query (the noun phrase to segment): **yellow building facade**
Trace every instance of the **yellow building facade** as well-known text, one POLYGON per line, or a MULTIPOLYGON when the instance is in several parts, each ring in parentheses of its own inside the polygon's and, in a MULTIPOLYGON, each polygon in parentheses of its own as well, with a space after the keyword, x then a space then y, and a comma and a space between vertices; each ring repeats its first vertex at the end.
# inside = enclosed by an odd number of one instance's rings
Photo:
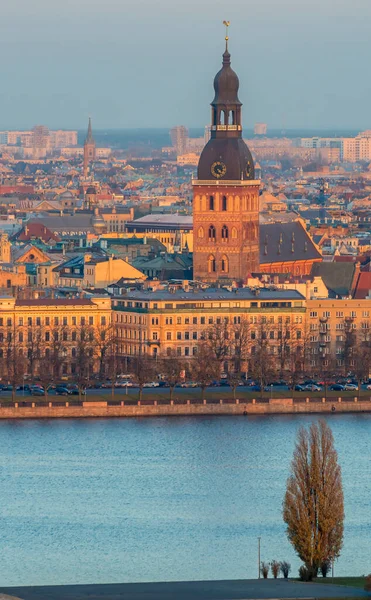
MULTIPOLYGON (((217 329, 226 323, 231 330, 231 337, 235 336, 242 324, 246 325, 245 334, 248 338, 248 350, 251 355, 256 351, 262 337, 266 336, 272 355, 279 355, 289 331, 292 344, 299 348, 303 343, 305 331, 306 299, 295 290, 275 291, 264 289, 254 291, 245 287, 232 292, 222 289, 210 289, 187 292, 180 290, 172 292, 162 290, 153 292, 143 291, 131 292, 121 298, 113 298, 113 323, 117 330, 121 352, 125 356, 134 356, 144 352, 154 357, 170 355, 174 350, 178 357, 191 357, 196 355, 198 344, 206 330, 217 329)), ((231 349, 235 343, 231 340, 231 349)))
MULTIPOLYGON (((82 331, 86 337, 86 346, 94 349, 94 341, 100 338, 102 331, 108 331, 111 326, 111 318, 112 314, 110 297, 102 297, 63 299, 42 298, 38 299, 17 299, 13 297, 1 296, 0 301, 0 355, 3 379, 7 379, 6 365, 3 360, 10 352, 15 356, 19 355, 28 359, 28 363, 33 362, 33 371, 38 372, 38 364, 41 359, 52 355, 57 345, 60 349, 61 357, 61 375, 71 375, 76 369, 77 346, 81 343, 82 331)), ((92 352, 93 363, 97 358, 96 353, 92 352)))

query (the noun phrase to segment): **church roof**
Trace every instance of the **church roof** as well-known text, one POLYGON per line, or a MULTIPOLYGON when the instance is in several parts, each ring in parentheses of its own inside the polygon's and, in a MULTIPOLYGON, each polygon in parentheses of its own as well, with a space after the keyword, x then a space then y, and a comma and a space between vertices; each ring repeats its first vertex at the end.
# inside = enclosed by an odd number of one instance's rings
POLYGON ((264 223, 260 225, 260 263, 263 264, 310 260, 320 260, 322 257, 311 238, 299 220, 291 222, 282 222, 264 223))

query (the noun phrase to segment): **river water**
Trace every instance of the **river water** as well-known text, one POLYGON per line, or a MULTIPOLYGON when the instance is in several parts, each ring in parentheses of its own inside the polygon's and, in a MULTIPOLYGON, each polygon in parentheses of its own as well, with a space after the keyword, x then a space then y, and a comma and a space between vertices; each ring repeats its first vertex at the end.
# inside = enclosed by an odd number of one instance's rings
MULTIPOLYGON (((290 560, 294 574, 300 564, 286 538, 282 515, 282 501, 298 428, 313 421, 313 416, 264 416, 260 417, 214 417, 98 420, 0 421, 0 585, 64 584, 241 578, 255 577, 257 573, 257 537, 261 537, 261 560, 290 560)), ((335 574, 361 575, 370 571, 371 509, 370 445, 371 415, 330 415, 328 419, 332 426, 343 474, 346 522, 343 553, 335 567, 335 574)))

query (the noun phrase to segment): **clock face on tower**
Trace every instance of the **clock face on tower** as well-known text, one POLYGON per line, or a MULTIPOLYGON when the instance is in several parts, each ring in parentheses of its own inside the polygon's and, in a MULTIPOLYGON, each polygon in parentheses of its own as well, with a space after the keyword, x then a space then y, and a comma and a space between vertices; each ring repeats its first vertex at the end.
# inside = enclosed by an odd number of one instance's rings
POLYGON ((220 178, 224 177, 227 171, 227 167, 224 163, 220 161, 217 161, 212 164, 211 168, 211 172, 214 177, 219 179, 220 178))

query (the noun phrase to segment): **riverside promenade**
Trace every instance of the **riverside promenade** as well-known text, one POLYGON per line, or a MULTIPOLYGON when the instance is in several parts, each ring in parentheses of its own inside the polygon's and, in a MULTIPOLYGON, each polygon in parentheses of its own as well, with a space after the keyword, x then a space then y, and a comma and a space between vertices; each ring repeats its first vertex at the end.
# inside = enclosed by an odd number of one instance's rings
POLYGON ((256 580, 207 581, 152 583, 120 584, 48 586, 0 588, 0 592, 26 600, 192 600, 234 600, 303 599, 371 597, 368 593, 359 588, 346 587, 337 585, 314 583, 308 583, 279 579, 256 580))
POLYGON ((0 404, 0 419, 33 419, 74 418, 122 418, 168 416, 196 416, 239 415, 243 416, 273 414, 327 414, 371 412, 371 398, 329 398, 277 398, 244 400, 223 398, 219 400, 179 399, 174 401, 166 400, 152 400, 148 398, 142 401, 126 400, 71 400, 62 401, 53 399, 49 401, 34 399, 20 400, 0 404))

